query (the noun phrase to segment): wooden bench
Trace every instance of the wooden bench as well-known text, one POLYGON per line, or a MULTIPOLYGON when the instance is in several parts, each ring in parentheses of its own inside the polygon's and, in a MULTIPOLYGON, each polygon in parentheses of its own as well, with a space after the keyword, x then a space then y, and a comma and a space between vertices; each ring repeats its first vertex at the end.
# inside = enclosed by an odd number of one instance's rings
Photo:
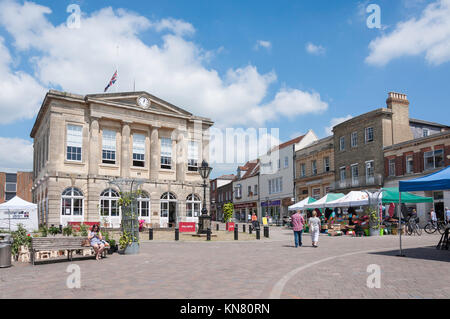
MULTIPOLYGON (((67 251, 68 260, 72 260, 73 251, 80 250, 88 249, 93 250, 93 247, 82 246, 83 241, 87 239, 87 237, 33 237, 31 240, 31 247, 30 254, 32 264, 35 265, 35 253, 41 251, 67 251)), ((107 248, 102 252, 103 257, 106 257, 107 248)))

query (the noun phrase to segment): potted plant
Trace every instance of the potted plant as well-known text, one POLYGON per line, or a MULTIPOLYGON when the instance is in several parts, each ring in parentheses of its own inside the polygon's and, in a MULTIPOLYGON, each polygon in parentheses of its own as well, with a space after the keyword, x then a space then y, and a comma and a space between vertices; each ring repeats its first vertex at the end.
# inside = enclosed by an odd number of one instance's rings
POLYGON ((233 203, 228 203, 223 206, 224 215, 224 221, 226 224, 226 230, 229 230, 229 226, 233 226, 233 230, 234 228, 234 223, 231 223, 231 220, 233 215, 234 207, 233 203))
POLYGON ((51 226, 48 230, 48 231, 52 236, 56 236, 59 232, 59 228, 55 227, 56 226, 51 226))
POLYGON ((369 220, 369 232, 370 236, 379 236, 380 234, 380 222, 377 210, 373 208, 369 208, 368 212, 369 220))
POLYGON ((73 234, 73 230, 71 225, 67 225, 67 226, 63 228, 62 232, 64 236, 71 236, 73 234))

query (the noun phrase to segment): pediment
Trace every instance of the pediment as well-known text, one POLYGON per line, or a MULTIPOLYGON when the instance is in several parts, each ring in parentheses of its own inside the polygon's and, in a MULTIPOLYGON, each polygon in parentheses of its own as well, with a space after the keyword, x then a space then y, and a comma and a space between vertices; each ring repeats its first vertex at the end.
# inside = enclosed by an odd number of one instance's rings
POLYGON ((92 99, 103 101, 110 103, 118 104, 129 107, 135 107, 139 109, 146 110, 150 110, 162 112, 167 113, 171 113, 179 115, 186 115, 191 116, 192 114, 183 109, 161 99, 146 92, 126 92, 122 93, 116 93, 98 94, 88 95, 87 98, 92 99), (148 105, 141 105, 138 100, 142 97, 146 98, 148 101, 148 105))

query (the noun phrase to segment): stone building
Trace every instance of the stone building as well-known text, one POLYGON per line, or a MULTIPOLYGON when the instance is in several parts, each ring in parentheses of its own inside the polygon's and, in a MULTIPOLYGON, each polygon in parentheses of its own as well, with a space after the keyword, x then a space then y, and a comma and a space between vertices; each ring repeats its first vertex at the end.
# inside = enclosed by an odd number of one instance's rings
POLYGON ((260 211, 259 204, 259 180, 260 164, 259 160, 248 161, 244 166, 239 166, 237 170, 237 174, 233 184, 234 195, 233 199, 234 209, 234 219, 238 222, 248 222, 248 215, 252 215, 253 212, 259 217, 260 217, 258 213, 260 211))
POLYGON ((334 152, 334 136, 330 136, 314 142, 309 146, 297 151, 295 154, 295 195, 296 203, 308 197, 312 197, 316 199, 320 199, 328 193, 331 192, 335 179, 334 152))
POLYGON ((346 193, 352 190, 373 189, 382 187, 384 182, 384 158, 383 149, 388 146, 412 140, 416 137, 427 134, 435 134, 447 129, 447 126, 409 118, 409 102, 405 94, 390 92, 386 103, 388 108, 382 108, 363 114, 337 125, 333 128, 334 140, 335 175, 334 192, 346 193))
POLYGON ((110 179, 119 178, 140 179, 143 183, 139 206, 140 218, 154 226, 169 227, 180 221, 197 221, 203 201, 203 182, 197 171, 198 163, 209 158, 209 127, 214 124, 210 119, 199 117, 145 92, 94 94, 85 96, 50 90, 45 97, 30 135, 34 140, 33 201, 39 204, 39 221, 45 224, 64 225, 68 222, 98 222, 113 227, 120 227, 121 210, 118 204, 119 189, 110 183, 110 179))
MULTIPOLYGON (((428 175, 450 165, 450 131, 445 131, 390 146, 384 148, 384 153, 385 187, 398 187, 401 180, 408 180, 417 178, 428 175)), ((450 190, 443 190, 439 191, 423 191, 414 193, 421 196, 433 197, 435 203, 424 203, 416 205, 418 215, 422 224, 424 224, 430 219, 428 214, 431 208, 434 208, 439 218, 443 219, 445 207, 450 207, 450 190)))
MULTIPOLYGON (((223 196, 225 198, 228 194, 222 195, 223 190, 222 186, 232 183, 235 177, 232 173, 228 175, 223 175, 214 179, 210 181, 210 215, 212 218, 212 220, 221 220, 223 216, 223 212, 222 209, 224 200, 219 202, 219 196, 223 196)), ((231 194, 230 196, 230 202, 232 202, 231 194)), ((231 184, 230 186, 230 191, 232 192, 231 184)))
POLYGON ((228 176, 233 176, 233 179, 228 180, 228 181, 217 188, 216 212, 216 220, 219 221, 223 221, 224 219, 224 205, 229 203, 233 203, 233 185, 234 175, 232 174, 230 175, 225 175, 228 176))
POLYGON ((32 194, 31 190, 33 182, 33 172, 24 172, 10 173, 0 172, 0 204, 5 202, 17 196, 26 201, 32 202, 32 194))

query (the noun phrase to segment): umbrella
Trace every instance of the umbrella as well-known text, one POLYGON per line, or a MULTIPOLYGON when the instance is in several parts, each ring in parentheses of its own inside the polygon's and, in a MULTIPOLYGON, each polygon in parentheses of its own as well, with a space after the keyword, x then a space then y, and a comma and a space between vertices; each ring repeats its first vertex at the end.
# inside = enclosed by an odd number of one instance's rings
POLYGON ((290 211, 303 210, 304 206, 307 204, 309 204, 317 201, 317 200, 311 197, 308 197, 295 204, 288 207, 289 212, 290 211))
POLYGON ((306 204, 304 207, 308 209, 320 208, 333 207, 335 206, 329 206, 329 202, 335 201, 336 200, 345 196, 344 194, 340 193, 329 193, 320 199, 315 202, 310 204, 306 204))
MULTIPOLYGON (((384 188, 382 194, 382 203, 385 204, 396 203, 400 203, 400 195, 399 188, 384 188)), ((433 202, 433 198, 431 197, 426 197, 420 196, 407 192, 401 192, 401 202, 404 203, 418 203, 433 202)))
MULTIPOLYGON (((364 206, 369 205, 369 195, 367 192, 359 191, 351 191, 351 192, 344 196, 327 204, 331 207, 353 207, 364 206)), ((377 200, 376 195, 371 195, 371 200, 370 198, 371 203, 376 203, 377 200)))

